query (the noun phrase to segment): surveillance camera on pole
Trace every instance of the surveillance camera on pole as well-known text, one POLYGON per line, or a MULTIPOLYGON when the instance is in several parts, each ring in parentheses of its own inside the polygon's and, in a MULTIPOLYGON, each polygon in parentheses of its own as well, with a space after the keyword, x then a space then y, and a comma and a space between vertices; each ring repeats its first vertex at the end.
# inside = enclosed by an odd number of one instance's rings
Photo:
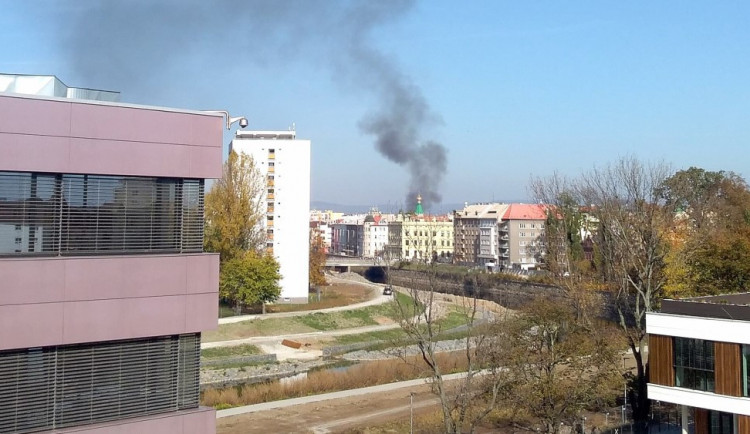
POLYGON ((210 113, 216 113, 224 115, 226 122, 226 129, 229 130, 231 129, 231 125, 238 122, 240 128, 245 129, 248 125, 248 120, 244 116, 238 117, 231 117, 228 111, 222 110, 205 110, 205 112, 210 113))

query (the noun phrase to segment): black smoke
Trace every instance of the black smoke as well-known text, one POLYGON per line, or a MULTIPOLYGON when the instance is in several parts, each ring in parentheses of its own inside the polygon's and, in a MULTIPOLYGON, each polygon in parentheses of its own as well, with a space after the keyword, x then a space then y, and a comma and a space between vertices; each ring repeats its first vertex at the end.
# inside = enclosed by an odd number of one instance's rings
POLYGON ((247 67, 288 68, 291 59, 325 66, 343 91, 367 94, 374 99, 374 104, 359 124, 361 131, 374 137, 376 149, 389 160, 407 169, 410 175, 407 204, 413 204, 418 193, 422 195, 425 206, 442 201, 438 189, 447 167, 445 147, 437 142, 423 139, 423 135, 443 120, 431 110, 419 86, 400 70, 396 62, 374 46, 371 39, 373 29, 401 18, 414 7, 413 0, 339 0, 231 0, 215 1, 193 0, 78 0, 65 21, 67 34, 61 40, 61 47, 79 79, 88 86, 123 91, 127 97, 133 96, 141 102, 156 103, 170 87, 165 85, 179 74, 195 79, 193 88, 179 90, 183 92, 196 92, 221 82, 226 69, 247 67))

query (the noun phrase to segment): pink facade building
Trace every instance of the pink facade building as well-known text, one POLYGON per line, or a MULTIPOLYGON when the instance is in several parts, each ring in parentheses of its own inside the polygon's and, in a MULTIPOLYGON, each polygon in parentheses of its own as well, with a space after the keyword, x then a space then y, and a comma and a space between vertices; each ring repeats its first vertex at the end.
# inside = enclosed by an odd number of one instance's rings
POLYGON ((88 100, 0 93, 0 432, 113 433, 215 433, 215 410, 199 407, 200 332, 217 326, 219 257, 202 251, 204 179, 221 177, 223 121, 222 115, 88 100))

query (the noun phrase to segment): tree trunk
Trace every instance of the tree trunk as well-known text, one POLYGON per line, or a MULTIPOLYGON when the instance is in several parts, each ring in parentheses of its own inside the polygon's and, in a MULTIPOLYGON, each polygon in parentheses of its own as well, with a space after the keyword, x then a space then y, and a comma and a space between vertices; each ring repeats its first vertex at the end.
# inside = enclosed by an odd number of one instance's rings
POLYGON ((266 306, 265 302, 262 302, 262 314, 265 315, 266 313, 266 306))
POLYGON ((636 364, 637 374, 632 383, 629 395, 632 411, 632 417, 635 422, 647 422, 649 417, 651 402, 648 398, 647 394, 648 370, 648 364, 644 363, 642 354, 634 350, 634 357, 636 364))

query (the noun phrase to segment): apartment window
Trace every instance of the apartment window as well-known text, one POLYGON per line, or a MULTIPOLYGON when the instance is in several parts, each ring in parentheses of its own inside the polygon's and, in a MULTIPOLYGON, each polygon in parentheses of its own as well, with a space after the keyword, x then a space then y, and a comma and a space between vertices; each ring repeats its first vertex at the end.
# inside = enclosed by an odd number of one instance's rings
POLYGON ((676 386, 690 389, 713 392, 714 390, 714 342, 706 340, 684 338, 674 337, 675 351, 675 366, 676 386))
POLYGON ((519 228, 521 229, 525 229, 526 227, 526 223, 519 223, 519 228))
POLYGON ((20 247, 4 250, 11 240, 0 240, 0 255, 12 254, 81 255, 99 253, 189 252, 202 251, 203 233, 203 181, 171 178, 161 178, 15 172, 0 172, 0 221, 0 225, 12 225, 26 234, 20 247))
POLYGON ((520 232, 519 235, 521 237, 525 237, 528 235, 524 232, 520 232))
POLYGON ((734 418, 733 414, 709 410, 709 434, 734 434, 733 421, 734 418))
POLYGON ((200 334, 148 338, 6 351, 0 351, 0 400, 0 432, 27 432, 58 429, 198 407, 199 383, 200 334))

